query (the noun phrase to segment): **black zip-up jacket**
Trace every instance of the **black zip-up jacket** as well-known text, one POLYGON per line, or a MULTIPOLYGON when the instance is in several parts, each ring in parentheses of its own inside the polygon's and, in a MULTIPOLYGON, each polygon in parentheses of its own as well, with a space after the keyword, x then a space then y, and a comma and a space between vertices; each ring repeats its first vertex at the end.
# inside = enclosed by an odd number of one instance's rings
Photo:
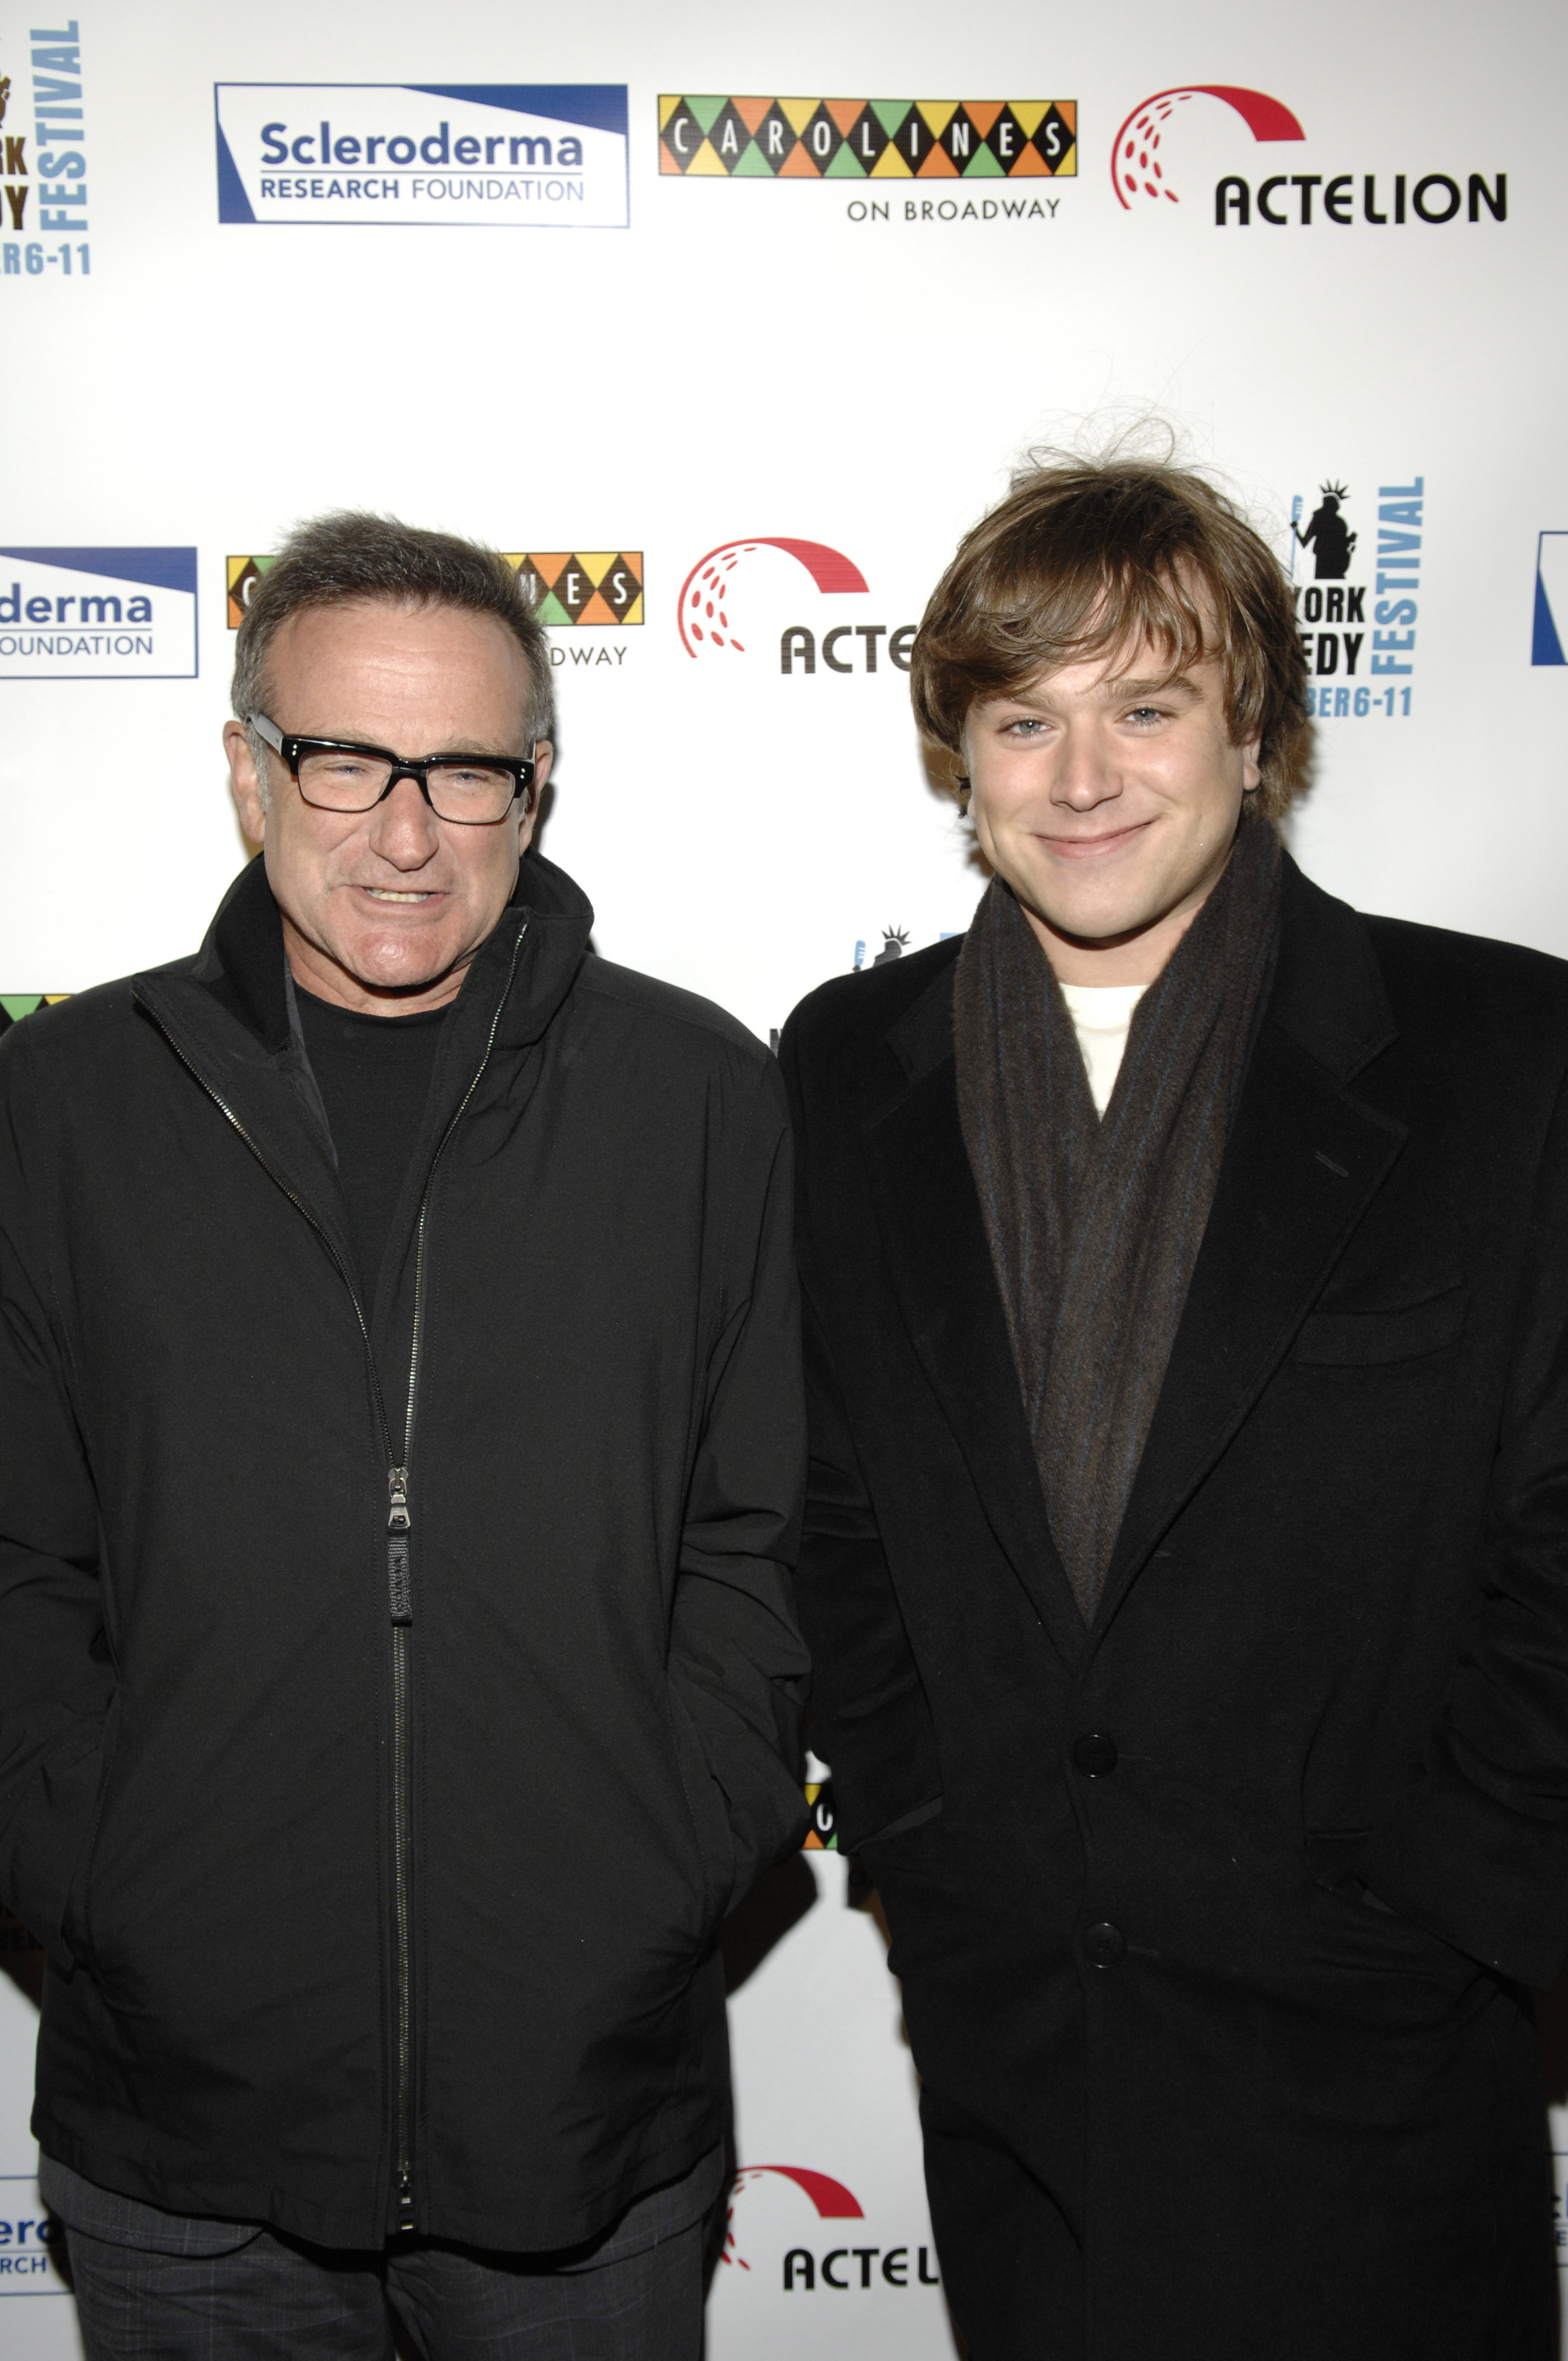
POLYGON ((587 901, 563 873, 532 854, 446 1024, 367 1330, 329 1140, 289 1007, 280 918, 258 859, 232 888, 199 955, 36 1013, 0 1045, 0 1894, 48 1949, 35 2130, 46 2152, 103 2186, 179 2213, 264 2221, 326 2245, 369 2246, 400 2227, 502 2250, 550 2250, 593 2236, 641 2191, 685 2172, 721 2136, 728 2062, 717 1925, 745 1887, 804 1832, 795 1753, 806 1664, 790 1594, 804 1465, 785 1115, 774 1060, 718 1009, 594 956, 587 901))

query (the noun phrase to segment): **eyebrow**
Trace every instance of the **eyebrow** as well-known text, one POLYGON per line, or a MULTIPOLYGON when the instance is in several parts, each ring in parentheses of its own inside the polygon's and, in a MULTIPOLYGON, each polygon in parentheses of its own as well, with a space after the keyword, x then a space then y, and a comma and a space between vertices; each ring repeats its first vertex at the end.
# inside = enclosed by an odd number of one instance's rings
POLYGON ((1178 690, 1195 697, 1203 695, 1201 687, 1187 672, 1154 679, 1114 679, 1102 684, 1108 698, 1118 700, 1130 697, 1168 694, 1178 690))
MULTIPOLYGON (((1104 702, 1120 702, 1131 698, 1170 694, 1173 690, 1201 700, 1204 691, 1188 672, 1179 672, 1173 675, 1144 679, 1124 677, 1107 680, 1100 685, 1099 693, 1104 702)), ((1049 701, 1025 689, 994 701, 1003 705, 1021 705, 1040 711, 1047 708, 1049 701)))

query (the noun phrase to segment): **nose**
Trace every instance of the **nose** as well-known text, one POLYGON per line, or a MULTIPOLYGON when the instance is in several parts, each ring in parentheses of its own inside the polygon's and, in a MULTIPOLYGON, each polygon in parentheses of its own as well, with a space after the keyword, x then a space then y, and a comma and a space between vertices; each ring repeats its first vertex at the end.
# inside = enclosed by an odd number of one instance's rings
POLYGON ((1122 793, 1120 774, 1104 742, 1096 716, 1074 717, 1065 729, 1052 787, 1052 800, 1078 811, 1085 811, 1122 793))
POLYGON ((381 803, 375 807, 367 834, 371 850, 400 872, 415 871, 427 863, 440 847, 438 821, 422 795, 415 778, 400 779, 381 803))

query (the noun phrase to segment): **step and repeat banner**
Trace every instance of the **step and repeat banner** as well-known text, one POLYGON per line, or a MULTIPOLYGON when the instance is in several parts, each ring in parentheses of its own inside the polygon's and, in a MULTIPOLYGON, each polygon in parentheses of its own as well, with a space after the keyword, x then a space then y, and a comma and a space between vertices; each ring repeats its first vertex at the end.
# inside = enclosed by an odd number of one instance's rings
MULTIPOLYGON (((276 0, 261 10, 229 0, 0 0, 0 1021, 190 948, 243 858, 218 749, 236 623, 293 520, 352 504, 484 537, 528 576, 548 626, 563 717, 544 846, 592 895, 602 950, 725 1003, 765 1040, 824 976, 886 962, 965 927, 983 882, 964 828, 922 760, 906 698, 913 631, 951 548, 1032 446, 1099 445, 1154 413, 1245 502, 1290 570, 1313 678, 1314 784, 1289 832, 1309 873, 1363 906, 1568 952, 1568 470, 1560 106, 1568 31, 1556 6, 1497 0, 1481 31, 1458 0, 1324 1, 1308 15, 1215 0, 1202 9, 1044 10, 1032 0, 868 0, 745 10, 701 0, 548 10, 539 0, 276 0)), ((914 2073, 873 1897, 833 1843, 830 1766, 813 1764, 814 1838, 729 1927, 739 2166, 708 2311, 714 2361, 953 2354, 919 2169, 914 2073)), ((27 2128, 38 1955, 8 1924, 0 1941, 0 2361, 77 2354, 73 2309, 53 2266, 27 2128)))

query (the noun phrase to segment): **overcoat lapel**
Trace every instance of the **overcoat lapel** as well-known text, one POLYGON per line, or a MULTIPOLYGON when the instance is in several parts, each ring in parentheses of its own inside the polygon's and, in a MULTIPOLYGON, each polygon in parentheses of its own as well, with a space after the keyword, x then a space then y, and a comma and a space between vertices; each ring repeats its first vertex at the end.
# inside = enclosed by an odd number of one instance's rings
POLYGON ((1162 1535, 1232 1439, 1287 1351, 1396 1159, 1407 1136, 1405 1126, 1351 1093, 1345 1081, 1394 1037, 1395 1027, 1365 929, 1354 911, 1320 892, 1288 860, 1283 882, 1279 970, 1243 1087, 1213 1203, 1163 1384, 1095 1619, 1097 1640, 1162 1535))
POLYGON ((1084 1652, 1087 1633, 1050 1532, 992 1260, 959 1126, 952 1043, 952 967, 948 966, 894 1028, 892 1044, 911 1078, 908 1087, 865 1126, 865 1152, 890 1269, 912 1343, 969 1466, 985 1515, 1052 1641, 1069 1665, 1084 1652))
POLYGON ((989 1521, 1065 1662, 1075 1665, 1102 1634, 1164 1532, 1230 1442, 1281 1360, 1398 1154, 1406 1127, 1345 1087, 1396 1031, 1367 935, 1356 913, 1313 887, 1287 857, 1282 882, 1280 952, 1276 979, 1245 1080, 1189 1295, 1091 1633, 1087 1633, 1049 1530, 996 1282, 959 1126, 952 1039, 952 965, 946 966, 887 1036, 907 1082, 865 1126, 865 1153, 894 1284, 914 1346, 968 1464, 989 1521))

